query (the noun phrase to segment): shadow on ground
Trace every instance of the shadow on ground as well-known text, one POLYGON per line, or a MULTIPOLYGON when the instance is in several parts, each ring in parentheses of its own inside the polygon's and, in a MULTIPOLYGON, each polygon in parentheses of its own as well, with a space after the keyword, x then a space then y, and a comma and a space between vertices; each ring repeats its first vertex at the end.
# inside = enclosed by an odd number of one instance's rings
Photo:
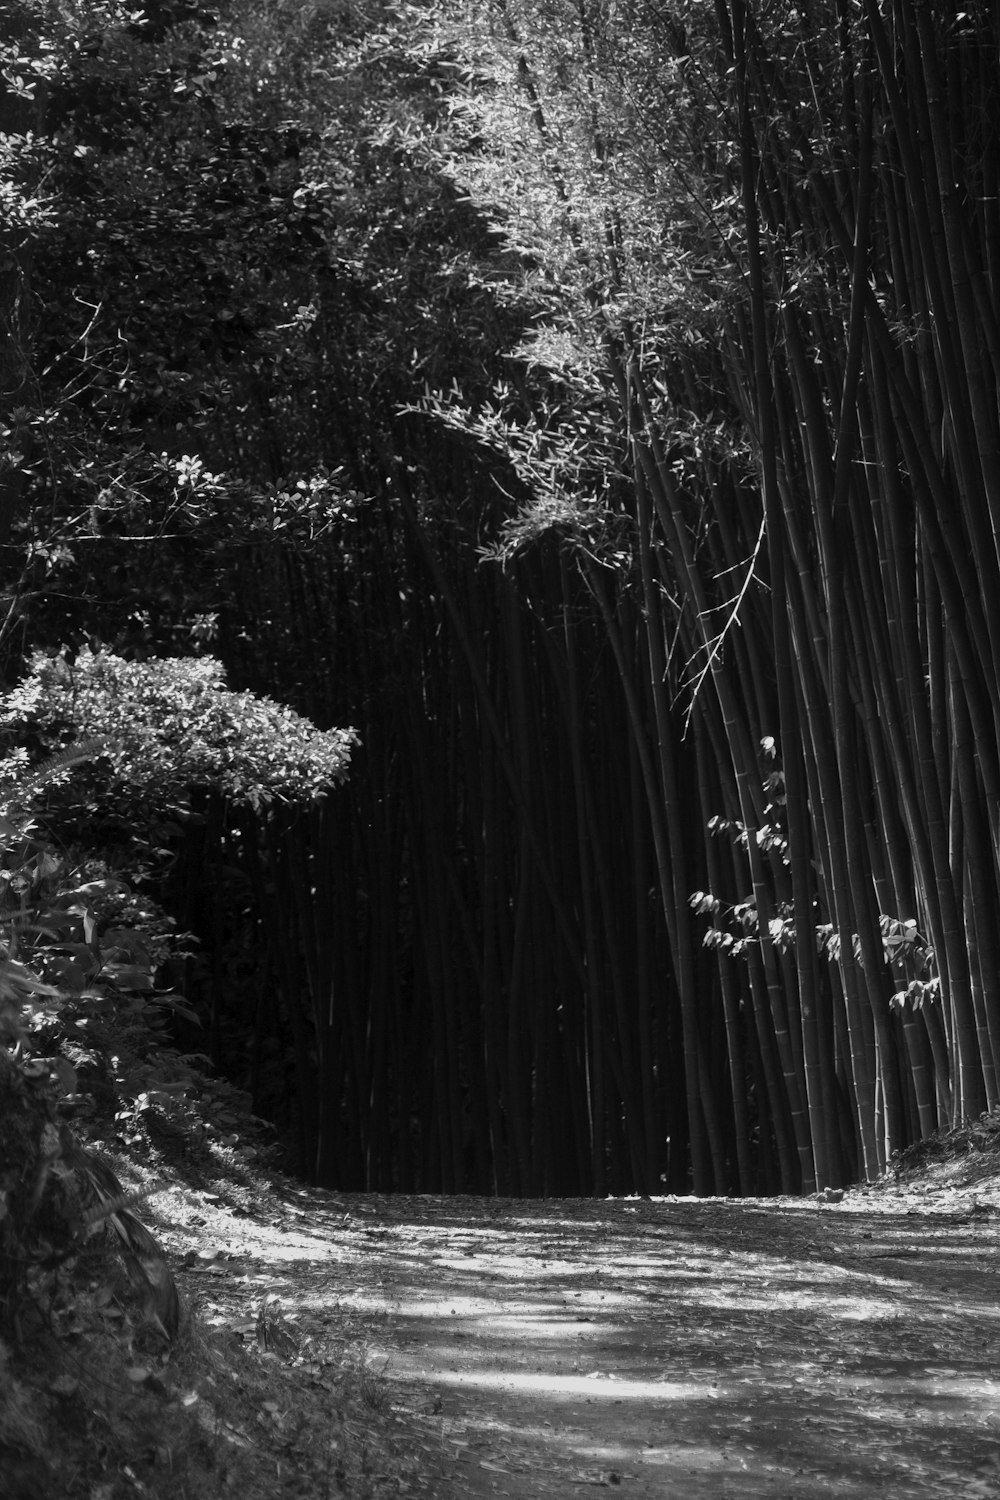
POLYGON ((943 1195, 934 1207, 910 1194, 850 1195, 840 1204, 701 1201, 510 1202, 469 1198, 341 1198, 305 1191, 288 1195, 269 1248, 249 1223, 223 1272, 252 1295, 266 1284, 307 1330, 333 1318, 356 1318, 365 1324, 371 1368, 381 1373, 410 1441, 422 1450, 420 1488, 441 1497, 567 1497, 607 1486, 639 1500, 690 1497, 806 1499, 815 1496, 1000 1496, 1000 1397, 997 1205, 989 1193, 943 1195))

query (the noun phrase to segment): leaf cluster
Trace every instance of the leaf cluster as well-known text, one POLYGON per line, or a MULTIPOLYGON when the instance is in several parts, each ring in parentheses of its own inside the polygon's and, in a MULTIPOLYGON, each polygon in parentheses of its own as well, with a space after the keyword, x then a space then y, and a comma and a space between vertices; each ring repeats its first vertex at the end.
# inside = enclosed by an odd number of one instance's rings
POLYGON ((33 770, 19 757, 6 766, 6 792, 0 810, 0 1328, 20 1335, 27 1303, 39 1314, 50 1316, 61 1294, 62 1280, 90 1251, 96 1234, 113 1230, 129 1281, 142 1302, 143 1313, 167 1338, 176 1334, 179 1314, 174 1284, 157 1245, 133 1213, 115 1176, 82 1146, 69 1122, 79 1083, 76 1065, 95 1061, 86 1010, 155 1009, 148 1001, 182 1005, 173 995, 155 996, 155 973, 167 945, 130 928, 109 924, 106 905, 122 895, 123 883, 109 879, 85 880, 39 831, 29 803, 66 777, 75 764, 101 752, 101 744, 93 742, 33 770), (73 1000, 80 1009, 69 1028, 60 1012, 73 1000), (72 1031, 76 1048, 52 1048, 54 1033, 68 1040, 72 1031))
POLYGON ((304 132, 286 118, 250 117, 239 106, 240 89, 254 89, 216 16, 194 4, 154 5, 142 11, 114 3, 79 6, 72 14, 31 0, 18 0, 0 65, 0 133, 13 99, 20 110, 0 139, 0 198, 8 209, 1 241, 0 317, 8 353, 0 363, 0 434, 8 448, 0 475, 9 484, 0 529, 10 587, 0 642, 20 627, 33 643, 92 638, 131 643, 150 637, 150 605, 155 606, 158 643, 181 650, 194 617, 213 610, 215 532, 201 533, 190 493, 178 494, 163 449, 196 451, 219 447, 220 425, 248 434, 256 428, 255 394, 296 351, 295 308, 309 303, 316 265, 325 259, 314 193, 303 177, 304 132))
POLYGON ((71 659, 34 653, 27 678, 7 698, 0 716, 0 730, 34 740, 47 749, 94 737, 102 739, 100 796, 104 802, 126 797, 162 811, 185 812, 194 787, 214 791, 232 803, 258 810, 276 802, 304 804, 322 797, 344 778, 354 738, 352 730, 319 730, 295 712, 267 698, 227 689, 223 666, 212 657, 127 661, 111 652, 85 649, 71 659))

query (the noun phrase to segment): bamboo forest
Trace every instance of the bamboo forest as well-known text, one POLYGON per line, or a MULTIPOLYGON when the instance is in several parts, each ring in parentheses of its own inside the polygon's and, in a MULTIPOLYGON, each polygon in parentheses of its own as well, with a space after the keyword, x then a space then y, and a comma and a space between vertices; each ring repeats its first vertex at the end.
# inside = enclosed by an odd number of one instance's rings
MULTIPOLYGON (((907 1145, 1000 1106, 1000 8, 988 0, 381 0, 11 1, 3 6, 0 189, 1 662, 8 783, 51 754, 96 756, 76 773, 39 772, 52 836, 131 876, 184 940, 155 976, 156 993, 177 989, 172 1035, 250 1092, 305 1178, 347 1191, 548 1195, 806 1193, 878 1177, 907 1145), (242 753, 269 769, 248 791, 242 753), (208 744, 214 770, 189 771, 208 744)), ((73 989, 74 957, 63 948, 44 973, 73 989)))

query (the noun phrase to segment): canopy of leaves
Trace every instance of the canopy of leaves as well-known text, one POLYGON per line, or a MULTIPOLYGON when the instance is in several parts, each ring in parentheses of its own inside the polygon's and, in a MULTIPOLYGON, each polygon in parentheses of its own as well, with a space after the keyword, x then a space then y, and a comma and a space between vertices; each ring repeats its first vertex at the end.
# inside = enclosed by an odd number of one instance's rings
POLYGON ((216 791, 233 803, 258 809, 273 801, 302 804, 319 799, 344 778, 355 737, 352 730, 321 731, 289 709, 269 699, 226 688, 224 667, 214 658, 127 661, 107 651, 84 651, 72 662, 38 652, 32 657, 29 676, 4 702, 0 723, 8 731, 38 735, 48 745, 97 736, 106 741, 105 759, 110 768, 110 789, 141 794, 163 805, 176 803, 195 787, 216 791))

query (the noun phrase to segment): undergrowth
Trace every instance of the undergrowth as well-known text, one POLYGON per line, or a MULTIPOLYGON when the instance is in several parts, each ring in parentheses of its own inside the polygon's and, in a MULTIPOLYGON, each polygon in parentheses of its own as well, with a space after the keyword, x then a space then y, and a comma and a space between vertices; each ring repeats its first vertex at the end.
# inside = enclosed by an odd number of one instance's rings
POLYGON ((254 1500, 287 1495, 312 1500, 344 1495, 365 1499, 395 1491, 393 1437, 370 1369, 359 1378, 356 1359, 331 1339, 322 1347, 299 1347, 291 1337, 279 1354, 261 1337, 246 1338, 229 1329, 213 1329, 189 1311, 177 1339, 169 1347, 153 1348, 126 1304, 109 1294, 108 1266, 95 1257, 44 1328, 38 1327, 16 1346, 0 1341, 0 1468, 4 1500, 135 1500, 207 1500, 232 1494, 254 1500))
POLYGON ((1000 1174, 1000 1106, 983 1114, 974 1121, 966 1121, 953 1128, 939 1131, 927 1138, 914 1143, 893 1158, 887 1178, 896 1182, 937 1175, 947 1175, 955 1186, 1000 1174))
POLYGON ((90 1059, 72 1096, 59 1093, 56 1063, 75 1047, 73 1014, 42 1029, 45 1057, 22 1048, 19 1068, 8 1050, 0 1063, 0 1182, 13 1176, 40 1204, 34 1219, 15 1193, 8 1192, 8 1220, 18 1222, 19 1259, 12 1257, 13 1225, 9 1221, 0 1266, 0 1494, 7 1500, 208 1500, 233 1494, 251 1500, 289 1495, 305 1500, 397 1494, 398 1456, 384 1377, 351 1327, 310 1342, 264 1297, 252 1328, 212 1327, 196 1305, 180 1305, 176 1327, 164 1328, 147 1283, 137 1280, 125 1246, 110 1226, 112 1216, 154 1224, 157 1216, 144 1198, 175 1189, 207 1195, 237 1214, 249 1212, 270 1188, 268 1131, 250 1115, 239 1092, 159 1043, 158 1067, 149 1053, 147 1087, 137 1094, 122 1090, 115 1077, 132 1078, 143 1052, 132 1018, 124 1031, 132 1051, 106 1050, 122 1038, 111 1021, 89 1037, 90 1059), (60 1141, 55 1167, 38 1193, 42 1135, 52 1123, 60 1141), (87 1208, 86 1181, 94 1172, 119 1192, 95 1214, 87 1208))
POLYGON ((215 1325, 179 1297, 172 1264, 149 1226, 148 1195, 165 1190, 226 1203, 234 1213, 268 1191, 266 1172, 278 1155, 269 1128, 250 1114, 248 1096, 210 1074, 206 1058, 170 1047, 170 1024, 179 1011, 196 1023, 183 998, 157 983, 165 962, 184 948, 168 919, 115 871, 61 846, 36 820, 32 798, 102 746, 98 741, 29 771, 20 756, 9 759, 0 778, 0 1497, 7 1500, 202 1500, 238 1494, 242 1500, 325 1500, 342 1495, 367 1500, 398 1490, 399 1456, 380 1376, 335 1321, 321 1339, 305 1340, 265 1295, 250 1329, 215 1325))

